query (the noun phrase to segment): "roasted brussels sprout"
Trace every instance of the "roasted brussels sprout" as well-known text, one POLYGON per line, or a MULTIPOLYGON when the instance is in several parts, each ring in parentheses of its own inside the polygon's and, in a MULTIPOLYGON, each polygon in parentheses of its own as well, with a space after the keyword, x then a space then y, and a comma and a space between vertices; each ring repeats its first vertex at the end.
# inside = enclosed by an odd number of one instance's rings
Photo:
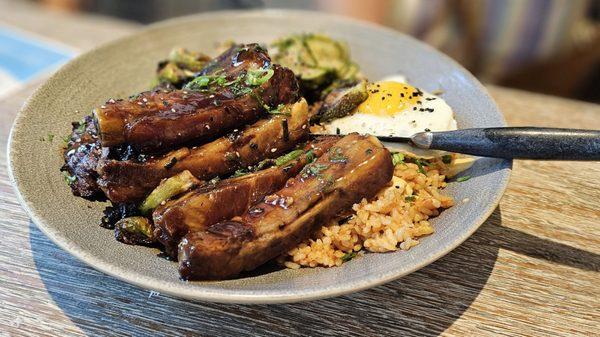
POLYGON ((157 75, 156 79, 157 85, 172 85, 179 88, 181 85, 194 77, 195 73, 199 72, 211 58, 201 53, 189 51, 183 48, 175 48, 170 52, 167 60, 160 62, 157 71, 157 75))
POLYGON ((315 117, 318 121, 323 122, 338 118, 343 117, 349 114, 359 105, 367 99, 368 95, 367 91, 366 80, 361 80, 356 83, 334 89, 330 93, 325 96, 323 103, 315 117))
POLYGON ((282 38, 272 44, 277 50, 272 54, 274 63, 278 63, 293 70, 299 79, 303 89, 308 96, 313 96, 318 99, 320 95, 320 91, 327 88, 336 87, 337 81, 354 80, 358 77, 358 68, 356 64, 351 61, 348 49, 346 45, 327 36, 319 34, 299 34, 282 38))
POLYGON ((149 245, 155 242, 153 234, 153 226, 146 217, 138 216, 128 217, 119 220, 115 225, 115 238, 119 241, 127 244, 142 245, 149 245))

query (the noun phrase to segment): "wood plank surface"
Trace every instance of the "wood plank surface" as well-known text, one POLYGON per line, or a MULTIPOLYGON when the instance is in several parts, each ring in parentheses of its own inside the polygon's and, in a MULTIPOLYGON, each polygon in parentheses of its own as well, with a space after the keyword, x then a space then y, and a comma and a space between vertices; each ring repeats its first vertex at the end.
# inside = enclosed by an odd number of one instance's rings
MULTIPOLYGON (((598 335, 600 316, 600 163, 516 161, 510 185, 498 208, 474 235, 458 248, 437 262, 400 280, 352 295, 306 303, 283 305, 228 305, 185 301, 140 289, 98 272, 76 260, 45 237, 29 219, 19 205, 7 177, 5 148, 11 122, 20 106, 38 82, 0 101, 0 236, 3 240, 0 246, 0 336, 163 335, 271 335, 275 336, 306 335, 406 336, 415 335, 450 335, 454 336, 519 335, 539 336, 598 335)), ((490 86, 490 91, 511 125, 527 125, 600 129, 600 106, 490 86)), ((95 43, 82 43, 94 35, 85 31, 72 41, 67 37, 61 41, 85 50, 95 43)), ((6 18, 0 1, 0 21, 6 18)), ((132 28, 124 26, 119 32, 124 33, 132 28)))

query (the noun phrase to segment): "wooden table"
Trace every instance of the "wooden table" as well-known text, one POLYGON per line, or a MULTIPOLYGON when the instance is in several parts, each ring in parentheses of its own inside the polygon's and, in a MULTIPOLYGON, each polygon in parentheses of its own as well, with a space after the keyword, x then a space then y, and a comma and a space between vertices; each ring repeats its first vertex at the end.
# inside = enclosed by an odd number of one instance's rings
MULTIPOLYGON (((516 161, 508 191, 493 214, 469 240, 444 258, 421 270, 389 284, 348 296, 314 302, 284 305, 228 305, 185 301, 135 287, 103 274, 81 263, 50 241, 28 218, 19 205, 7 178, 5 146, 11 122, 21 104, 39 83, 35 83, 0 102, 0 235, 0 336, 101 335, 294 335, 379 335, 397 336, 418 335, 527 335, 542 336, 599 334, 600 320, 600 163, 516 161)), ((490 86, 490 91, 511 125, 530 125, 600 129, 600 106, 490 86)), ((59 16, 63 27, 86 27, 69 36, 56 29, 47 31, 41 22, 54 22, 56 14, 36 13, 36 25, 18 17, 36 9, 0 1, 0 21, 16 24, 84 50, 99 42, 134 30, 131 25, 95 18, 59 16), (10 4, 11 16, 5 9, 10 4)))

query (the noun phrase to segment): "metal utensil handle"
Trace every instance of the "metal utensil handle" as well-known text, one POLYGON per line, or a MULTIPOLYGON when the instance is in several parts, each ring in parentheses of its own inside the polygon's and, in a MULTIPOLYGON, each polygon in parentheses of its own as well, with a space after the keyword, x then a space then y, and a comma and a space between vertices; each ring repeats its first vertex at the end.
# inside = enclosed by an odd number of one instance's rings
POLYGON ((600 160, 600 131, 594 130, 586 130, 551 128, 523 127, 508 127, 504 128, 492 128, 466 129, 444 132, 431 132, 429 148, 480 156, 504 158, 525 159, 563 160, 578 160, 595 161, 600 160))

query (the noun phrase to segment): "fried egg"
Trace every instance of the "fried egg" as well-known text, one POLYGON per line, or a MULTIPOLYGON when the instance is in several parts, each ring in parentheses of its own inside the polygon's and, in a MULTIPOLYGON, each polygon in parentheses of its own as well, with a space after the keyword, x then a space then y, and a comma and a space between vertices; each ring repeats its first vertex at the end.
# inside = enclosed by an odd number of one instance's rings
MULTIPOLYGON (((368 98, 355 109, 353 113, 347 116, 333 120, 323 125, 326 133, 332 134, 339 133, 344 134, 355 132, 380 136, 390 136, 409 137, 416 133, 426 131, 445 131, 457 129, 457 124, 451 107, 440 97, 421 90, 407 83, 403 77, 394 76, 367 85, 368 98)), ((421 157, 431 157, 440 155, 439 151, 422 150, 414 148, 406 144, 392 143, 387 142, 383 144, 392 150, 411 153, 421 157)))

